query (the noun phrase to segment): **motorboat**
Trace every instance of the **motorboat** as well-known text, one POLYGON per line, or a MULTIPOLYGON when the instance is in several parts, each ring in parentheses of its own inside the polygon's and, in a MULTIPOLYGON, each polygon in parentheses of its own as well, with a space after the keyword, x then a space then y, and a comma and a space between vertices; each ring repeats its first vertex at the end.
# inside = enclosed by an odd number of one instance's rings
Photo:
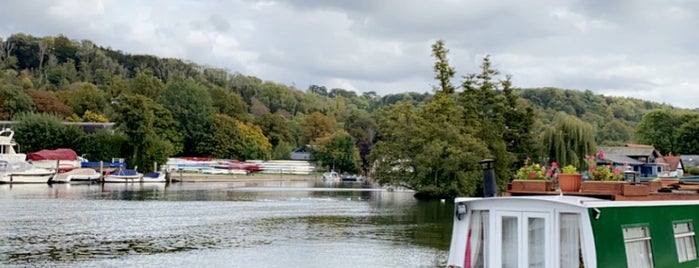
POLYGON ((32 163, 36 167, 51 169, 56 169, 60 172, 65 172, 76 168, 80 168, 83 160, 74 150, 66 148, 59 148, 61 149, 49 150, 42 150, 30 153, 26 155, 28 161, 32 163))
POLYGON ((149 182, 156 182, 160 183, 162 182, 166 182, 166 176, 165 172, 160 171, 158 172, 151 172, 144 174, 142 178, 142 182, 146 183, 149 182))
POLYGON ((24 161, 14 161, 0 160, 0 183, 48 183, 55 174, 55 171, 47 169, 34 167, 32 164, 24 161))
POLYGON ((69 171, 58 173, 54 176, 51 182, 59 183, 80 182, 94 182, 98 181, 101 176, 101 174, 95 170, 90 168, 76 168, 69 171))
POLYGON ((103 181, 106 183, 125 183, 142 182, 143 174, 138 172, 134 169, 119 169, 109 173, 105 175, 103 181))
POLYGON ((26 154, 18 153, 15 149, 18 145, 14 140, 14 132, 10 128, 6 128, 0 131, 0 160, 13 161, 15 162, 20 161, 26 161, 26 154))
POLYGON ((330 171, 332 172, 325 172, 322 177, 323 179, 323 181, 330 182, 340 182, 341 180, 340 174, 334 171, 330 171))

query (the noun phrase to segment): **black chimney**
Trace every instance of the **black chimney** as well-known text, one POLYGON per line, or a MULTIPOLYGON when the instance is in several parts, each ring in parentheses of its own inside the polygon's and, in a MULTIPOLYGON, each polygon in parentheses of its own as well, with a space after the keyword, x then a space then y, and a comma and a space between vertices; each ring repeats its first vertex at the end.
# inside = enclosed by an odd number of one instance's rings
POLYGON ((496 185, 494 169, 493 165, 496 161, 492 159, 485 159, 479 162, 479 163, 483 171, 484 195, 484 197, 493 197, 497 195, 497 189, 496 185))

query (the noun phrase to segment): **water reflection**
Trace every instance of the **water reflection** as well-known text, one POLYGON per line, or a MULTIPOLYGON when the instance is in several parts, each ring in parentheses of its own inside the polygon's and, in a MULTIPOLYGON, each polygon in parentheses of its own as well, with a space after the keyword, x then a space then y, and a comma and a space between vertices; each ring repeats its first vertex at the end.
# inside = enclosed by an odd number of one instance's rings
POLYGON ((0 229, 0 265, 79 266, 117 266, 133 264, 183 267, 193 259, 200 260, 199 266, 222 266, 217 261, 234 259, 237 267, 257 266, 274 254, 275 259, 289 260, 282 264, 262 265, 268 267, 355 267, 359 266, 384 267, 422 267, 439 266, 446 257, 451 231, 451 213, 453 208, 449 203, 415 201, 410 192, 390 192, 356 185, 329 186, 312 182, 268 182, 245 186, 235 183, 48 185, 0 185, 0 209, 3 213, 0 223, 4 228, 0 229))

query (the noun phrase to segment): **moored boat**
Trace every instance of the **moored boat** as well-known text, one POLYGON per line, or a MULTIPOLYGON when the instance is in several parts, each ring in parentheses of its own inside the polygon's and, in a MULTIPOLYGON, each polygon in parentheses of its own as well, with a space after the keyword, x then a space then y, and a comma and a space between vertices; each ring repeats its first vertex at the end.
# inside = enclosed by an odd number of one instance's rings
POLYGON ((448 267, 617 267, 699 267, 695 230, 699 221, 699 195, 697 191, 679 191, 666 189, 654 192, 643 184, 626 182, 624 188, 639 188, 634 191, 607 194, 578 192, 574 193, 560 192, 507 192, 498 197, 495 193, 493 169, 485 169, 484 174, 486 189, 484 198, 455 198, 454 222, 448 261, 448 267))
POLYGON ((58 173, 54 176, 51 182, 61 183, 78 182, 94 182, 98 181, 101 176, 101 174, 95 170, 90 168, 76 168, 69 171, 58 173))
POLYGON ((0 160, 11 161, 25 161, 27 154, 19 153, 14 148, 19 145, 13 140, 14 135, 14 131, 8 128, 0 130, 0 160))
POLYGON ((141 182, 142 180, 143 174, 138 172, 133 169, 119 169, 104 176, 103 181, 107 183, 126 183, 141 182))
POLYGON ((19 183, 48 183, 51 178, 55 175, 55 171, 42 168, 37 168, 30 164, 24 161, 12 161, 0 160, 0 183, 10 183, 14 184, 19 183))
POLYGON ((60 149, 50 150, 41 150, 27 154, 27 160, 31 162, 36 167, 50 169, 58 169, 59 172, 64 172, 72 170, 76 168, 80 168, 81 166, 82 159, 78 157, 76 152, 73 149, 61 148, 60 149))
POLYGON ((142 178, 142 182, 166 182, 166 179, 165 172, 160 171, 162 172, 151 172, 144 174, 142 178))

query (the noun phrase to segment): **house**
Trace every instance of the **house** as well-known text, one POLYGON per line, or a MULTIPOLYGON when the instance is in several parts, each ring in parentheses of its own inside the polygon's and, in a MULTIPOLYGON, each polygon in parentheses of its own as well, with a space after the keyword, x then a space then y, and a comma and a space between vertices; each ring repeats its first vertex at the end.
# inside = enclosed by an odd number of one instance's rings
POLYGON ((664 169, 664 167, 668 164, 663 161, 658 162, 657 160, 663 156, 650 145, 632 144, 626 144, 626 146, 619 146, 615 147, 607 146, 598 146, 598 155, 604 156, 601 158, 598 157, 597 162, 599 164, 610 164, 621 167, 624 166, 630 167, 633 171, 639 172, 641 177, 657 177, 664 169))
POLYGON ((310 160, 311 145, 304 145, 295 149, 291 152, 290 159, 293 160, 310 160))
POLYGON ((680 156, 669 155, 658 159, 656 162, 666 164, 662 166, 665 167, 659 175, 659 177, 682 177, 684 174, 683 164, 680 156))

